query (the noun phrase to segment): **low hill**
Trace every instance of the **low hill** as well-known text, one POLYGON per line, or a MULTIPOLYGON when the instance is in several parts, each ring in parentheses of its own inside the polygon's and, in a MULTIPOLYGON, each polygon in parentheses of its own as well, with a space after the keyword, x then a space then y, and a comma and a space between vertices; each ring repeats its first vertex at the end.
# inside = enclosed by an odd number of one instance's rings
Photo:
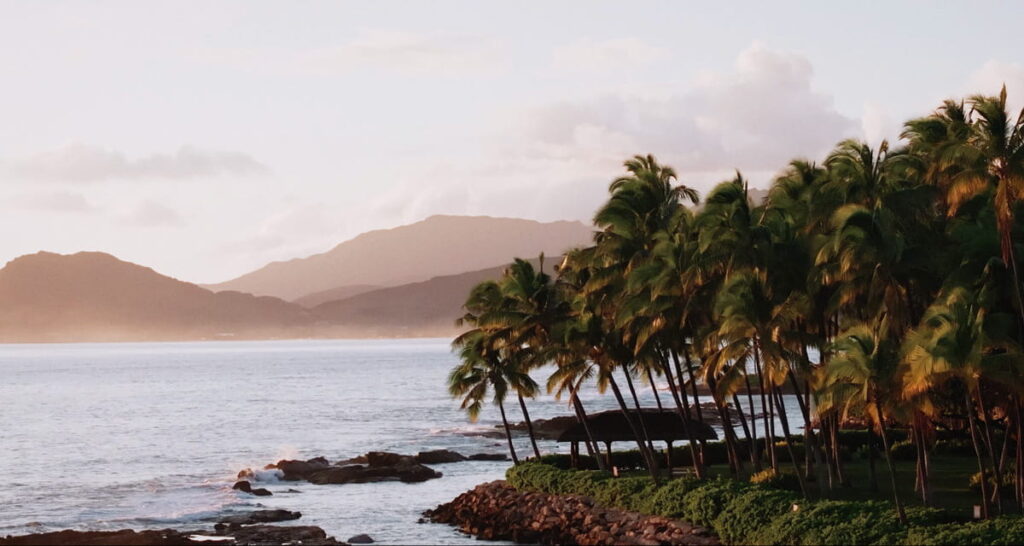
POLYGON ((375 285, 353 285, 343 286, 306 295, 291 301, 308 309, 327 302, 343 299, 382 288, 381 286, 375 285))
POLYGON ((513 256, 559 255, 569 248, 589 244, 592 234, 590 228, 579 222, 564 221, 545 223, 530 220, 479 216, 433 216, 420 222, 391 229, 367 232, 337 246, 330 251, 305 258, 273 263, 235 279, 206 287, 215 290, 233 290, 260 295, 270 295, 290 300, 332 289, 361 285, 395 286, 427 280, 434 277, 478 270, 505 263, 513 256))
MULTIPOLYGON (((343 299, 322 304, 312 308, 312 312, 330 325, 323 334, 344 337, 400 337, 451 336, 460 331, 454 325, 454 321, 463 314, 462 306, 472 287, 481 282, 500 278, 506 265, 453 275, 439 276, 426 281, 375 290, 343 299)), ((546 258, 544 270, 551 275, 552 267, 559 262, 554 258, 546 258)), ((538 265, 535 258, 534 267, 538 265)))
POLYGON ((215 292, 162 275, 149 268, 123 261, 104 253, 84 252, 68 255, 42 252, 13 259, 0 272, 0 342, 162 340, 227 338, 294 337, 305 335, 315 322, 314 316, 301 306, 271 297, 261 297, 235 292, 215 292))

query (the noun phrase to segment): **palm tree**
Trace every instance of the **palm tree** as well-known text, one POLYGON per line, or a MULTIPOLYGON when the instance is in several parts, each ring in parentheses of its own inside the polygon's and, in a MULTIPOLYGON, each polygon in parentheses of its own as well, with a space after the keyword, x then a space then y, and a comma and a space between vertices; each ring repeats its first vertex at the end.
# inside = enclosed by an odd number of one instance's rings
POLYGON ((516 364, 501 360, 499 353, 489 346, 486 334, 478 329, 459 337, 454 344, 458 350, 460 362, 450 373, 448 379, 449 393, 456 398, 462 397, 461 408, 465 410, 472 421, 477 419, 489 392, 493 389, 493 402, 498 406, 512 459, 516 465, 519 461, 512 439, 511 430, 504 407, 504 402, 509 389, 536 388, 535 384, 528 374, 522 372, 516 364))
POLYGON ((871 323, 863 323, 850 327, 838 336, 831 349, 834 355, 825 371, 827 388, 834 402, 844 414, 857 410, 874 425, 882 439, 885 456, 890 475, 893 498, 900 521, 906 525, 906 515, 897 489, 894 464, 891 455, 886 423, 887 415, 883 408, 884 404, 893 400, 891 391, 894 387, 894 380, 899 358, 898 346, 889 332, 886 319, 883 315, 871 323))

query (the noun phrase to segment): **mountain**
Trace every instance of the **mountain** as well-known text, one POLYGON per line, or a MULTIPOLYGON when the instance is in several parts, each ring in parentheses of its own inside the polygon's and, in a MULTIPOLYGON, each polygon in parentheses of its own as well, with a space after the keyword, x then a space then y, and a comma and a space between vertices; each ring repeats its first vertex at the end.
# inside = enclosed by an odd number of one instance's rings
POLYGON ((420 222, 391 229, 368 232, 340 244, 328 252, 298 259, 273 263, 235 279, 205 287, 215 290, 232 290, 292 300, 326 290, 361 285, 395 286, 422 281, 438 276, 474 271, 507 263, 513 257, 534 257, 540 254, 559 255, 569 248, 587 244, 591 241, 592 229, 579 222, 564 221, 545 223, 530 220, 479 216, 433 216, 420 222))
POLYGON ((104 253, 84 252, 68 255, 41 252, 12 260, 0 272, 0 342, 48 341, 101 341, 276 337, 296 337, 305 335, 317 320, 310 312, 298 305, 270 297, 261 297, 235 292, 215 292, 162 275, 149 268, 123 261, 104 253))
POLYGON ((381 288, 381 286, 375 285, 370 285, 360 284, 358 285, 350 285, 338 287, 327 290, 312 293, 293 300, 293 302, 307 308, 311 308, 326 302, 343 299, 381 288))
MULTIPOLYGON (((379 289, 315 306, 310 311, 332 326, 325 326, 322 333, 327 336, 350 337, 441 337, 455 335, 458 331, 453 322, 464 313, 462 306, 472 287, 482 281, 499 279, 506 265, 454 275, 440 276, 424 281, 393 287, 379 289)), ((554 265, 558 263, 557 257, 545 258, 545 271, 550 275, 554 265)), ((533 263, 536 268, 539 262, 534 258, 533 263)))

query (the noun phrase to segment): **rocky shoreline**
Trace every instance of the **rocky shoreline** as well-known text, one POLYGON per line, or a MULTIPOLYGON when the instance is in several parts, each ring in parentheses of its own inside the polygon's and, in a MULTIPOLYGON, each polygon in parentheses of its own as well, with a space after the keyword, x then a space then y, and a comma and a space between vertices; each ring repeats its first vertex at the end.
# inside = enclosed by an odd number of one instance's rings
POLYGON ((720 542, 708 529, 691 525, 685 522, 597 506, 590 498, 579 496, 563 496, 517 490, 502 480, 482 484, 446 503, 424 513, 426 520, 455 526, 466 533, 485 540, 510 540, 520 543, 600 545, 610 544, 644 545, 716 545, 720 542))
POLYGON ((229 544, 233 546, 274 546, 284 544, 301 544, 305 546, 337 546, 346 544, 328 536, 322 528, 314 526, 293 526, 248 525, 240 526, 220 527, 211 532, 205 531, 188 532, 169 529, 136 531, 128 529, 113 531, 83 531, 71 530, 15 536, 0 537, 0 546, 180 546, 206 544, 229 544))

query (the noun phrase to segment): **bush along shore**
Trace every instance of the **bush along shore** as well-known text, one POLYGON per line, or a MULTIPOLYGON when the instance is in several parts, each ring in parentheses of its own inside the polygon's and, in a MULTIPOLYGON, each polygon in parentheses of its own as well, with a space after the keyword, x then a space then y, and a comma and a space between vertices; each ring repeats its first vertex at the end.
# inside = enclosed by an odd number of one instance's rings
POLYGON ((1001 516, 981 521, 966 521, 937 508, 913 507, 906 508, 907 525, 902 525, 889 501, 806 500, 796 492, 780 487, 779 482, 753 483, 726 478, 703 479, 679 478, 656 484, 644 477, 614 477, 607 472, 565 469, 538 462, 526 462, 508 469, 506 482, 487 483, 426 514, 433 520, 456 525, 466 532, 486 539, 510 539, 520 542, 600 544, 714 544, 714 533, 723 544, 813 545, 886 544, 927 545, 981 544, 1007 545, 1024 543, 1024 516, 1001 516), (644 533, 663 528, 672 530, 669 535, 644 533), (580 533, 576 522, 585 521, 582 529, 591 531, 580 533), (689 529, 691 534, 675 533, 675 529, 689 529), (612 514, 602 518, 593 514, 612 514))

